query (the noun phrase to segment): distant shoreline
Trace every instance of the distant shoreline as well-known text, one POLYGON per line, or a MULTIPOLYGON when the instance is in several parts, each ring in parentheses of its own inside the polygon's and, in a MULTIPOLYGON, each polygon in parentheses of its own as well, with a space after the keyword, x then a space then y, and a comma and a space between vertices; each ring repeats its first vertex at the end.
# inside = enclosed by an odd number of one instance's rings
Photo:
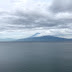
POLYGON ((13 41, 3 41, 5 42, 0 42, 1 43, 72 43, 72 42, 34 42, 36 41, 32 42, 27 41, 29 42, 17 41, 19 42, 13 41))

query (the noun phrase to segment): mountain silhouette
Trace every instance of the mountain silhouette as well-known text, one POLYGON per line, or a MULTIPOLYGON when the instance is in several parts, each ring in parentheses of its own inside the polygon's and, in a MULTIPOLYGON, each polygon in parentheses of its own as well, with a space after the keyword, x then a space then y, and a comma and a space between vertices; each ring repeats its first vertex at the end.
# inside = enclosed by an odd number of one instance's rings
POLYGON ((49 36, 43 36, 39 37, 33 37, 21 39, 20 39, 16 41, 20 41, 31 42, 72 42, 72 39, 60 38, 61 37, 49 36))

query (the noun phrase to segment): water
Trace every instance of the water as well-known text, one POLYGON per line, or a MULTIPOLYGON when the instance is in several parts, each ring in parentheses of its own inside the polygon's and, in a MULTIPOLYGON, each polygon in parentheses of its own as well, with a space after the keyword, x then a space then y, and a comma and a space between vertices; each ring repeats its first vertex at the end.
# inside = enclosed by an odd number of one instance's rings
POLYGON ((0 43, 0 72, 72 72, 72 43, 0 43))

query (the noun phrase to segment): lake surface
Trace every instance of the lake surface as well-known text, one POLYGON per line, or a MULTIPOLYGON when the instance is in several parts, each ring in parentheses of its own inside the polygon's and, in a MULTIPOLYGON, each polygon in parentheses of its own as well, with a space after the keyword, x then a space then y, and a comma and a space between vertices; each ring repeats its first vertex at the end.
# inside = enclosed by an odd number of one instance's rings
POLYGON ((0 43, 0 72, 72 72, 72 43, 0 43))

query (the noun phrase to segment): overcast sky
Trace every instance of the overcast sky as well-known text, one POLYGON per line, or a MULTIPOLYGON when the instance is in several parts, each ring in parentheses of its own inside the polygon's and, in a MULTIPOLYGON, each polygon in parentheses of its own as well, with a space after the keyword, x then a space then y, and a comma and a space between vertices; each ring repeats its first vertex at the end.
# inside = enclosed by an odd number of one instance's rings
POLYGON ((0 0, 0 38, 13 38, 17 39, 20 38, 25 38, 30 36, 36 33, 40 33, 40 35, 38 36, 51 35, 61 37, 68 38, 72 38, 72 0, 0 0))

